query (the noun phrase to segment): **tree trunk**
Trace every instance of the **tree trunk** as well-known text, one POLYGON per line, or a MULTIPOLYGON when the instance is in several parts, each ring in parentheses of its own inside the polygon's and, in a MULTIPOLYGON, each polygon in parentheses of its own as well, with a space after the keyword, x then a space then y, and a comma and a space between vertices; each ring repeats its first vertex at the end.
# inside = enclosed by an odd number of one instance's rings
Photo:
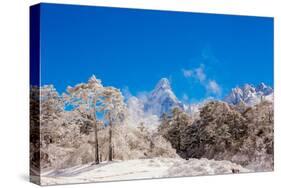
POLYGON ((109 161, 112 161, 113 159, 112 144, 112 122, 110 122, 109 125, 109 161))
POLYGON ((95 152, 96 150, 95 155, 95 163, 98 164, 99 164, 99 147, 98 140, 98 136, 97 131, 98 133, 97 127, 97 123, 95 120, 94 125, 94 127, 95 131, 94 129, 95 133, 95 152))
POLYGON ((180 122, 179 113, 176 119, 177 123, 177 127, 178 139, 178 150, 181 151, 181 137, 180 126, 180 122))
POLYGON ((93 101, 94 105, 94 110, 93 114, 94 118, 93 117, 94 124, 95 140, 95 152, 96 150, 95 155, 95 164, 99 164, 100 160, 99 162, 99 150, 98 135, 98 130, 96 116, 96 107, 95 109, 96 105, 96 100, 93 101))

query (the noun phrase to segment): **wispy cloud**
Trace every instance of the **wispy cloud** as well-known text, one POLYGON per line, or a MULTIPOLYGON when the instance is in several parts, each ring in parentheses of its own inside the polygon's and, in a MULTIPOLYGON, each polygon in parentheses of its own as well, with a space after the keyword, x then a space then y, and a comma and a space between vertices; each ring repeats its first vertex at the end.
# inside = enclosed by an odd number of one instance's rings
POLYGON ((121 91, 125 99, 126 100, 130 98, 131 96, 132 98, 132 95, 130 91, 128 86, 125 86, 125 87, 121 89, 121 91))
POLYGON ((189 99, 188 95, 184 93, 182 97, 182 101, 185 102, 187 102, 189 99))
POLYGON ((200 82, 204 82, 206 79, 206 75, 204 70, 204 66, 201 64, 198 68, 192 69, 184 69, 182 70, 184 75, 184 77, 189 78, 193 78, 200 81, 200 82))
POLYGON ((194 80, 199 82, 206 90, 208 94, 210 94, 217 95, 217 96, 221 95, 221 88, 219 84, 218 84, 216 80, 210 78, 210 76, 206 74, 205 67, 203 64, 199 64, 201 65, 192 69, 182 69, 183 75, 185 78, 190 79, 194 79, 194 80))
POLYGON ((215 80, 209 80, 207 85, 206 88, 208 92, 216 95, 220 95, 221 93, 221 88, 215 80))
POLYGON ((203 65, 199 65, 201 66, 195 69, 195 76, 200 82, 204 82, 206 80, 206 76, 203 65))
POLYGON ((192 77, 193 73, 193 70, 186 70, 184 69, 182 70, 185 77, 187 78, 192 77))

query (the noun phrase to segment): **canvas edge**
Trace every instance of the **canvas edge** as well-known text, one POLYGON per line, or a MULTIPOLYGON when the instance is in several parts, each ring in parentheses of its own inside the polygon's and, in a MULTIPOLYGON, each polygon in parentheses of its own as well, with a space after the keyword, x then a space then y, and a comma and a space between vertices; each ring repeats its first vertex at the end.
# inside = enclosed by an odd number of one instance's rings
POLYGON ((29 41, 29 49, 30 47, 29 53, 29 57, 30 65, 29 69, 30 73, 29 75, 30 85, 29 83, 30 91, 30 101, 29 106, 30 104, 29 111, 30 111, 29 122, 30 127, 29 130, 29 142, 30 146, 29 151, 30 149, 29 158, 29 178, 30 182, 35 183, 33 184, 41 185, 41 179, 40 174, 41 176, 40 159, 41 155, 40 148, 40 121, 39 117, 40 113, 40 102, 39 97, 34 104, 32 101, 32 95, 40 96, 40 89, 33 90, 35 86, 39 88, 40 84, 40 22, 41 4, 36 4, 29 7, 29 41), (31 155, 32 149, 36 148, 37 153, 35 158, 31 155), (35 126, 32 126, 32 122, 36 124, 35 126))

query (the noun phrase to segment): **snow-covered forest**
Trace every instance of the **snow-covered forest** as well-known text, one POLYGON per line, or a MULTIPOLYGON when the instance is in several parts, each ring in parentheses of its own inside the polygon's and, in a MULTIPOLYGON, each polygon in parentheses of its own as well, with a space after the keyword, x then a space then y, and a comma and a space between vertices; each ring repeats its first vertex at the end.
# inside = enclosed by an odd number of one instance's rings
POLYGON ((263 83, 255 87, 246 83, 243 87, 234 88, 227 97, 221 100, 208 99, 196 104, 186 104, 177 99, 168 80, 164 78, 160 80, 154 89, 145 96, 130 96, 126 98, 120 89, 110 86, 104 86, 100 80, 93 75, 87 82, 68 87, 64 93, 58 93, 54 85, 36 86, 31 86, 30 104, 31 108, 30 149, 31 173, 43 184, 49 184, 96 181, 103 181, 184 176, 235 173, 273 170, 273 134, 274 130, 273 95, 273 89, 263 83))

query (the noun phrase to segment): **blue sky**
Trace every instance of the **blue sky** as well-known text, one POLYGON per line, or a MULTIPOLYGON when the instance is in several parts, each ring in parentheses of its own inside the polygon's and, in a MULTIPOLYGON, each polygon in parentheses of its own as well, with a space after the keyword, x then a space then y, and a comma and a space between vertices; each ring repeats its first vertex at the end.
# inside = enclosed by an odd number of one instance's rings
POLYGON ((173 90, 178 98, 190 101, 196 101, 210 96, 221 98, 233 87, 246 83, 256 84, 263 82, 273 86, 273 18, 241 16, 231 16, 211 14, 200 14, 192 13, 126 9, 48 4, 42 4, 41 12, 41 85, 52 84, 62 93, 68 85, 74 85, 81 82, 86 82, 91 75, 95 75, 100 78, 105 86, 112 86, 122 89, 128 88, 134 96, 143 91, 150 91, 163 76, 171 81, 173 90))

